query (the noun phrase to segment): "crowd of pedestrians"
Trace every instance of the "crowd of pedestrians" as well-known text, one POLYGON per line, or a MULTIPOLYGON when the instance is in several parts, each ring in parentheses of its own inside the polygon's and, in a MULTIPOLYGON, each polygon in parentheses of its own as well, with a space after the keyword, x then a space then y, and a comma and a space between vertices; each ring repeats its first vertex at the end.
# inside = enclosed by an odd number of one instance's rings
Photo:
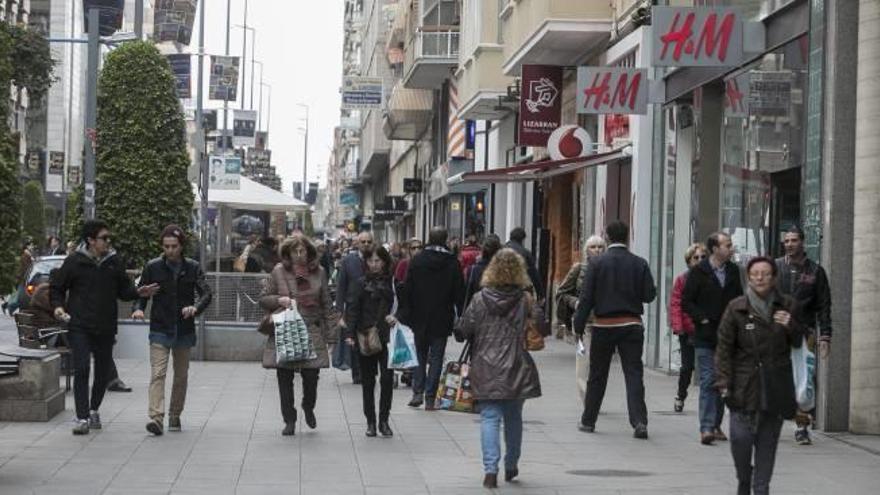
MULTIPOLYGON (((401 323, 413 331, 418 366, 403 373, 413 389, 407 405, 434 411, 450 335, 467 342, 470 385, 479 410, 485 488, 497 487, 500 462, 507 482, 517 477, 522 449, 524 400, 541 397, 539 370, 528 350, 528 333, 540 324, 547 294, 533 256, 525 246, 526 230, 513 228, 505 245, 496 234, 452 240, 444 227, 431 228, 426 243, 415 237, 401 244, 378 245, 368 231, 353 238, 316 243, 300 233, 286 238, 252 237, 234 263, 236 271, 268 273, 258 304, 263 316, 257 329, 266 335, 262 366, 276 371, 284 436, 295 435, 298 413, 294 391, 295 375, 301 378, 301 411, 308 428, 317 428, 316 402, 320 370, 331 367, 331 357, 348 353, 353 383, 361 386, 367 437, 393 437, 390 418, 397 377, 388 364, 391 329, 401 323), (305 324, 313 354, 305 360, 278 362, 273 315, 294 307, 305 324), (501 455, 501 430, 507 452, 501 455)), ((722 428, 725 407, 729 408, 729 441, 740 493, 768 494, 783 420, 796 419, 796 442, 808 445, 815 411, 798 410, 792 378, 791 349, 803 346, 825 358, 831 343, 830 290, 824 269, 805 255, 803 231, 794 226, 783 234, 783 258, 753 257, 743 267, 735 263, 731 236, 719 231, 688 247, 683 256, 687 269, 675 278, 669 300, 669 330, 678 340, 682 360, 673 409, 682 413, 694 373, 699 387, 699 440, 704 446, 728 439, 722 428)), ((182 430, 191 349, 196 345, 195 319, 211 305, 212 292, 200 263, 184 255, 187 239, 183 229, 170 224, 159 235, 160 255, 145 264, 135 285, 113 247, 110 227, 98 219, 84 223, 79 243, 64 246, 58 238, 48 237, 42 254, 67 256, 33 295, 30 310, 45 325, 66 323, 73 361, 75 420, 72 433, 79 435, 101 428, 100 407, 106 390, 131 390, 120 381, 111 355, 117 332, 118 301, 134 301, 132 319, 149 319, 150 380, 146 430, 153 435, 182 430), (174 373, 167 415, 164 387, 170 363, 174 373)), ((603 236, 591 236, 553 296, 559 325, 582 342, 589 361, 586 393, 578 428, 590 434, 596 430, 613 356, 618 353, 624 374, 629 422, 635 438, 648 439, 648 418, 643 377, 644 309, 658 294, 648 262, 629 251, 630 228, 617 220, 607 225, 603 236)), ((20 284, 38 252, 32 240, 22 243, 20 284)))

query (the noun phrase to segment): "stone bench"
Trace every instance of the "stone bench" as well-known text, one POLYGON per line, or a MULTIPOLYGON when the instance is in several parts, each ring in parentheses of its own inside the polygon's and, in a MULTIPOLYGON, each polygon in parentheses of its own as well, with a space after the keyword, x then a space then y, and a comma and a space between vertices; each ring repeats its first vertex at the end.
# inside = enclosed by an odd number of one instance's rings
POLYGON ((65 409, 65 394, 59 383, 61 368, 61 355, 54 350, 30 349, 15 346, 0 346, 0 355, 18 360, 18 373, 0 376, 0 421, 48 421, 65 409))

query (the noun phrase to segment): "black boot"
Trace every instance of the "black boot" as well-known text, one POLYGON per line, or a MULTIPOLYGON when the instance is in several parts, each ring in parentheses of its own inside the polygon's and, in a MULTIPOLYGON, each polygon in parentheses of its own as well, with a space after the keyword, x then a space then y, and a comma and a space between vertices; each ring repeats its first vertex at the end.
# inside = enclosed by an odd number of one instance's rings
POLYGON ((308 427, 312 429, 315 429, 317 425, 316 418, 312 409, 304 409, 305 417, 305 421, 308 427))
POLYGON ((377 436, 376 425, 372 423, 371 423, 367 425, 366 436, 369 437, 375 437, 377 436))
POLYGON ((379 431, 383 437, 389 437, 393 436, 393 432, 390 427, 387 420, 385 421, 380 421, 378 427, 379 431))
POLYGON ((295 434, 295 423, 286 423, 282 433, 283 436, 294 436, 295 434))

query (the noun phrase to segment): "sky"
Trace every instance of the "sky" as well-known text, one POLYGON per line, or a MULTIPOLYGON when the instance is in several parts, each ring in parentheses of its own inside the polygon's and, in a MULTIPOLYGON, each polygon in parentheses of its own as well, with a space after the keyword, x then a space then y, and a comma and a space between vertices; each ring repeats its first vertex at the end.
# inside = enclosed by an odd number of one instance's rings
MULTIPOLYGON (((343 0, 231 0, 231 6, 230 55, 242 55, 242 29, 234 26, 244 23, 244 5, 248 4, 247 25, 256 28, 255 59, 263 63, 263 81, 272 85, 269 147, 272 151, 272 163, 281 177, 285 193, 292 190, 292 180, 302 181, 304 138, 302 130, 306 110, 297 104, 309 105, 308 180, 326 182, 326 169, 333 143, 333 129, 339 122, 344 4, 343 0)), ((227 0, 200 0, 206 7, 205 51, 209 54, 224 55, 225 48, 227 0)), ((248 29, 247 70, 248 93, 245 98, 246 109, 250 102, 251 33, 248 29)), ((254 108, 258 107, 260 66, 255 65, 254 108)), ((193 54, 198 52, 198 20, 197 16, 190 49, 193 54)), ((205 108, 222 107, 222 102, 205 100, 205 108)), ((266 111, 270 91, 265 88, 263 99, 266 111)), ((205 82, 207 86, 209 60, 205 58, 205 82)), ((240 100, 234 104, 230 103, 230 108, 240 108, 240 100)))

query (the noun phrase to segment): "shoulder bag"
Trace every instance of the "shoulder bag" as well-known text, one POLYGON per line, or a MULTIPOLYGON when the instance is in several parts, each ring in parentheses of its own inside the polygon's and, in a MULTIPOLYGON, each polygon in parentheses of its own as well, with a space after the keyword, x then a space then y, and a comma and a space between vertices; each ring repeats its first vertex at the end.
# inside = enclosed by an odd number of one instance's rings
POLYGON ((531 316, 531 311, 532 301, 530 295, 525 295, 524 300, 521 306, 525 328, 525 342, 524 346, 527 351, 536 351, 543 350, 545 346, 544 337, 539 329, 537 322, 531 316))

